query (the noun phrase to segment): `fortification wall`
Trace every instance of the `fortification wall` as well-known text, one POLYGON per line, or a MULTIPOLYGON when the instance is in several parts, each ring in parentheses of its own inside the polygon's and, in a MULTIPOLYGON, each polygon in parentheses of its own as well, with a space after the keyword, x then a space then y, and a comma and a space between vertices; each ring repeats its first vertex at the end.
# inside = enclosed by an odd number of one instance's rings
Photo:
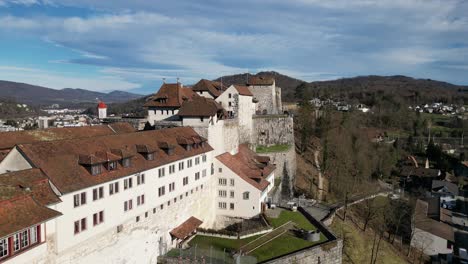
MULTIPOLYGON (((296 161, 296 155, 295 150, 293 145, 286 151, 280 152, 262 153, 258 155, 266 156, 270 157, 271 162, 276 165, 275 178, 278 179, 283 179, 284 175, 284 169, 286 165, 286 170, 288 174, 289 178, 290 193, 293 193, 294 180, 296 176, 296 170, 297 166, 296 161)), ((275 202, 279 201, 281 193, 282 184, 279 185, 279 191, 275 192, 273 199, 274 203, 275 202)))
POLYGON ((276 96, 276 91, 275 86, 249 86, 249 89, 252 93, 255 99, 258 101, 256 105, 256 111, 262 114, 278 114, 278 110, 276 104, 277 103, 276 96))
POLYGON ((227 119, 229 120, 224 120, 223 132, 222 136, 224 141, 224 151, 229 152, 233 151, 233 149, 235 153, 237 153, 239 142, 239 124, 238 119, 227 119))
POLYGON ((293 146, 294 144, 294 133, 293 118, 289 116, 285 115, 257 115, 253 117, 253 128, 254 133, 253 138, 253 144, 257 146, 260 145, 266 146, 270 146, 280 144, 287 144, 293 146))
POLYGON ((214 177, 205 184, 203 189, 194 190, 180 201, 173 203, 168 207, 164 203, 164 209, 156 208, 156 214, 152 210, 148 212, 148 218, 142 213, 138 222, 134 219, 128 221, 122 225, 122 231, 118 233, 116 227, 101 233, 101 234, 57 255, 55 252, 55 238, 54 234, 50 234, 47 238, 48 252, 44 259, 37 260, 35 263, 140 263, 156 263, 158 256, 163 254, 176 246, 176 242, 171 242, 170 231, 193 215, 203 221, 202 228, 212 228, 216 220, 216 209, 213 197, 216 195, 216 185, 217 181, 214 177))
POLYGON ((335 240, 311 248, 307 248, 280 258, 265 262, 263 263, 274 264, 285 264, 289 263, 294 264, 342 264, 342 240, 335 240))

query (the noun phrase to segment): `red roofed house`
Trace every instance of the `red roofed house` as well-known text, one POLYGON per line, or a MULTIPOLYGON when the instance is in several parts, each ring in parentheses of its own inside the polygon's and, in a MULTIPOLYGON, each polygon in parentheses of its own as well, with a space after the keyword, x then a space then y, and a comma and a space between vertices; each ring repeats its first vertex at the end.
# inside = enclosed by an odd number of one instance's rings
POLYGON ((216 157, 215 161, 215 165, 218 169, 217 174, 218 181, 217 184, 218 194, 217 205, 217 215, 247 218, 254 217, 261 213, 268 198, 268 193, 274 188, 274 172, 276 167, 270 162, 268 157, 258 156, 245 145, 240 145, 238 154, 233 155, 227 152, 216 157))
POLYGON ((182 84, 178 82, 179 83, 163 83, 157 93, 156 93, 148 99, 144 106, 148 109, 148 122, 152 125, 154 125, 155 121, 170 120, 174 119, 183 103, 184 102, 190 100, 195 97, 199 96, 189 88, 184 88, 182 84))

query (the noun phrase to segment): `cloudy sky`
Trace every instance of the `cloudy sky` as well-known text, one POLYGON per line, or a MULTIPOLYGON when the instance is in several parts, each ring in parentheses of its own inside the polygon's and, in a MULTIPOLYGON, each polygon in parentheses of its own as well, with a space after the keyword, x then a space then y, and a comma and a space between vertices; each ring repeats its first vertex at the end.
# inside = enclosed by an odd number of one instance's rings
POLYGON ((468 84, 468 0, 266 0, 258 1, 236 0, 174 1, 122 0, 0 0, 0 79, 29 83, 58 89, 69 87, 101 91, 124 90, 146 94, 155 91, 164 77, 173 82, 178 76, 184 84, 194 83, 201 78, 215 78, 223 75, 247 72, 253 73, 264 70, 274 70, 306 81, 331 79, 371 74, 384 75, 402 74, 420 78, 431 78, 459 84, 468 84))

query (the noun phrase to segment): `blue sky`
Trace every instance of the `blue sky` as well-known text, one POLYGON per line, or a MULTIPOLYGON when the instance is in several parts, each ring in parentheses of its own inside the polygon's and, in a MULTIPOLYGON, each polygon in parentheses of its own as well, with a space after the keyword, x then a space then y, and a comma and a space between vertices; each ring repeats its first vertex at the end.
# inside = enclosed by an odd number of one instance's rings
POLYGON ((183 1, 114 0, 110 1, 80 0, 0 0, 0 79, 29 83, 59 89, 67 87, 101 91, 122 90, 148 94, 158 89, 163 77, 173 82, 178 76, 184 84, 191 84, 202 78, 212 79, 222 75, 273 70, 307 81, 331 79, 361 75, 407 75, 419 78, 428 78, 468 85, 468 0, 299 0, 229 1, 225 0, 183 1))

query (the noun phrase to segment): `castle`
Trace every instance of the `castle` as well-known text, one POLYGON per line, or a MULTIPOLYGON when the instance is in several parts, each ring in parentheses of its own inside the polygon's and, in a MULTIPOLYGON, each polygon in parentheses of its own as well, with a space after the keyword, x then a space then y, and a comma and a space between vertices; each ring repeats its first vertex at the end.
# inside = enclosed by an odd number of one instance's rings
POLYGON ((285 170, 293 180, 295 168, 294 143, 292 118, 282 114, 281 91, 272 78, 252 77, 247 84, 226 86, 219 82, 202 80, 191 87, 185 87, 180 83, 166 83, 144 104, 148 111, 148 122, 155 130, 136 132, 129 124, 119 123, 103 126, 2 133, 0 148, 0 263, 68 263, 115 262, 128 261, 138 263, 142 261, 155 262, 158 256, 177 246, 193 233, 197 227, 214 228, 223 227, 225 221, 231 217, 250 218, 260 214, 278 191, 274 184, 275 178, 281 178, 285 170), (270 146, 276 144, 288 144, 293 147, 284 152, 259 155, 254 151, 257 146, 270 146))

